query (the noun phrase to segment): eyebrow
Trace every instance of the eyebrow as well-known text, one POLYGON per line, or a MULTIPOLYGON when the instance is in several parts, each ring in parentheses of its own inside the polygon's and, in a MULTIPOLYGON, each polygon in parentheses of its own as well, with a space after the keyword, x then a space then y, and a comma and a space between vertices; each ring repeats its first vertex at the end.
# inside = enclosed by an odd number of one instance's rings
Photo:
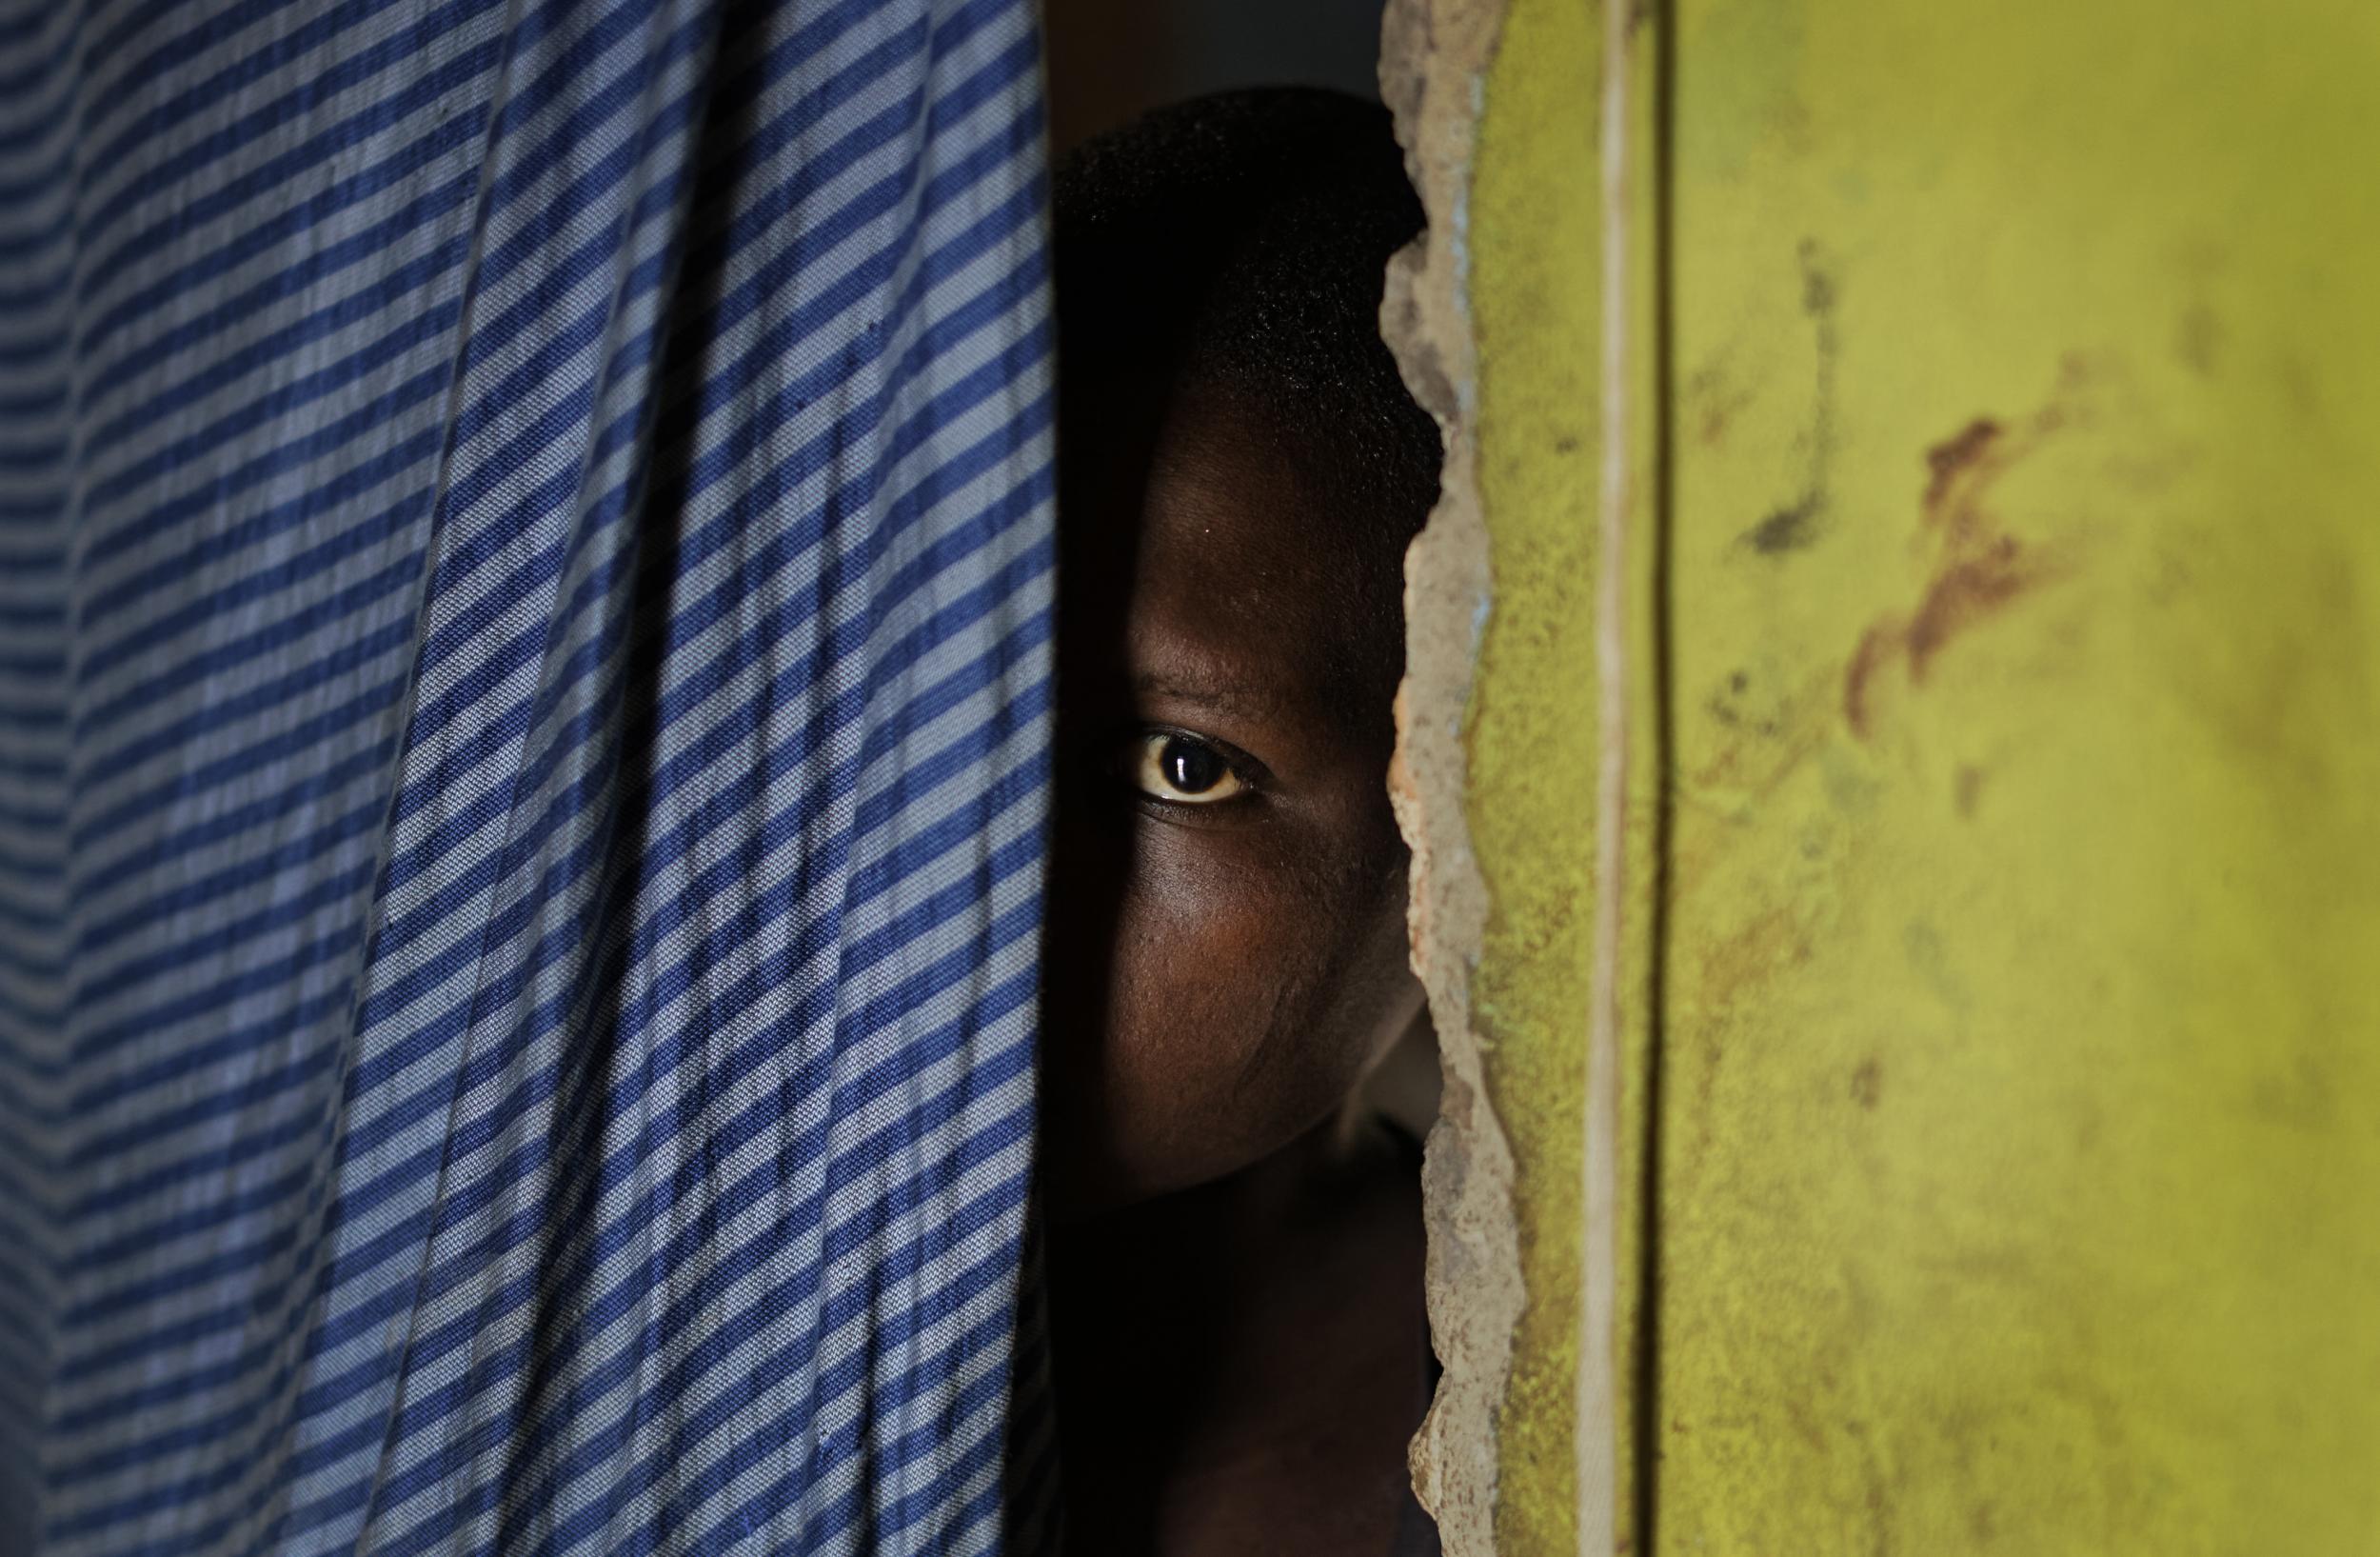
POLYGON ((1136 694, 1166 697, 1244 718, 1260 719, 1279 714, 1285 701, 1280 686, 1252 679, 1189 676, 1150 671, 1136 675, 1132 685, 1136 694))

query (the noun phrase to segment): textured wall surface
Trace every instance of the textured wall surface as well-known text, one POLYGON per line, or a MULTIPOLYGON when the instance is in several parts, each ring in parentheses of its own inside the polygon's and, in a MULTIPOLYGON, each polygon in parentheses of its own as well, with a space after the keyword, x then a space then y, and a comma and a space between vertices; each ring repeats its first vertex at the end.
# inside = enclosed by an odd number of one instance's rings
MULTIPOLYGON (((1421 1484, 1452 1552, 1570 1550, 1578 1539, 1583 1467, 1574 1423, 1582 1387, 1613 1380, 1610 1336, 1587 1344, 1605 1365, 1580 1371, 1587 1267, 1587 1120, 1598 850, 1597 494, 1605 470, 1600 121, 1602 19, 1597 8, 1564 3, 1416 0, 1390 8, 1383 82, 1433 221, 1427 239, 1392 269, 1384 319, 1416 392, 1439 417, 1449 439, 1444 500, 1408 563, 1409 656, 1399 785, 1416 853, 1415 938, 1445 1055, 1446 1095, 1425 1178, 1433 1228, 1432 1313, 1447 1380, 1417 1452, 1421 1484)), ((1607 1168, 1621 1154, 1609 1138, 1599 1143, 1607 1168)))
POLYGON ((1611 20, 1580 4, 1415 2, 1393 9, 1387 83, 1435 221, 1430 245, 1393 274, 1387 321, 1417 388, 1449 428, 1448 498, 1409 569, 1413 656, 1401 781, 1418 854, 1416 937, 1448 1052, 1448 1108, 1431 1166, 1435 1307, 1449 1379, 1417 1458, 1454 1552, 2354 1552, 2380 1551, 2380 439, 2379 184, 2379 12, 2313 0, 2258 9, 1692 0, 1611 20), (1582 1313, 1600 1273, 1617 1311, 1582 1313))
POLYGON ((1685 2, 1676 35, 1673 453, 1675 802, 1660 1159, 1659 1548, 1665 1551, 2370 1552, 2380 1547, 2380 121, 2371 107, 2380 11, 2320 0, 2264 6, 1685 2))

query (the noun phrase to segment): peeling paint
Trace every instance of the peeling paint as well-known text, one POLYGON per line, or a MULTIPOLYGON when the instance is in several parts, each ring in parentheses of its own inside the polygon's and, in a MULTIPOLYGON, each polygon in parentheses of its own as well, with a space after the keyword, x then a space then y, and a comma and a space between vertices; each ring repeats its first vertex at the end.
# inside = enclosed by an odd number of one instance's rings
POLYGON ((1384 19, 1381 82, 1430 223, 1423 236, 1390 262, 1382 309, 1382 329, 1414 396, 1438 419, 1445 443, 1440 502, 1406 558, 1407 672, 1396 705, 1399 736, 1390 788, 1413 856, 1410 928, 1414 965, 1424 985, 1441 1050, 1441 1117, 1427 1138, 1423 1185, 1429 1237, 1427 1301, 1442 1380, 1411 1452, 1416 1487, 1450 1557, 1491 1557, 1499 1475, 1497 1420, 1509 1377, 1513 1333, 1523 1307, 1512 1149, 1487 1090, 1483 1044, 1473 1024, 1471 986, 1486 924, 1486 890, 1468 837, 1462 734, 1476 655, 1489 611, 1488 546, 1479 506, 1475 439, 1476 349, 1465 295, 1467 208, 1479 81, 1495 45, 1502 0, 1390 0, 1384 19))
POLYGON ((1634 604, 1619 624, 1607 602, 1650 598, 1640 566, 1605 572, 1616 515, 1649 489, 1644 437, 1614 449, 1615 383, 1649 399, 1650 330, 1611 328, 1644 311, 1650 267, 1640 258, 1607 293, 1611 259, 1649 250, 1651 224, 1612 220, 1649 196, 1650 94, 1599 95, 1611 37, 1637 39, 1627 16, 1564 0, 1403 0, 1391 7, 1383 82, 1434 227, 1426 243, 1393 266, 1382 321, 1416 392, 1441 419, 1448 449, 1443 501, 1408 560, 1408 668, 1398 786, 1415 857, 1415 947, 1444 1048, 1449 1102, 1425 1171, 1433 1241, 1433 1312, 1447 1369, 1415 1454, 1418 1478, 1452 1553, 1608 1551, 1629 1543, 1624 1419, 1634 1345, 1636 1218, 1619 1210, 1639 1193, 1620 1102, 1625 1073, 1641 1068, 1647 927, 1636 881, 1649 841, 1626 797, 1656 790, 1649 749, 1624 734, 1647 710, 1649 621, 1634 604), (1630 128, 1617 162, 1599 157, 1615 122, 1630 128))
POLYGON ((2374 1323, 2380 1028, 2367 965, 2380 924, 2380 295, 2368 283, 2380 236, 2379 137, 2353 63, 2380 56, 2380 11, 2276 0, 2277 15, 2012 0, 1980 30, 1920 0, 1829 10, 1790 0, 1687 0, 1631 11, 1672 38, 1669 449, 1661 576, 1606 574, 1612 526, 1652 484, 1642 418, 1613 409, 1655 382, 1644 353, 1604 351, 1652 304, 1606 269, 1651 224, 1602 177, 1603 11, 1553 0, 1394 0, 1383 78, 1435 230, 1392 269, 1383 326, 1449 441, 1445 498, 1408 560, 1409 667, 1395 788, 1415 856, 1413 944, 1444 1044, 1447 1110, 1428 1154, 1432 1318, 1447 1371, 1414 1460, 1453 1557, 1550 1553, 2379 1551, 2380 1323, 2374 1323), (1617 1101, 1584 1063, 1590 1033, 1617 1041, 1617 1101), (1650 603, 1664 598, 1666 673, 1647 676, 1650 603), (1656 689, 1668 689, 1666 752, 1643 738, 1656 689), (1608 1277, 1616 1311, 1598 1321, 1585 1300, 1608 1277))

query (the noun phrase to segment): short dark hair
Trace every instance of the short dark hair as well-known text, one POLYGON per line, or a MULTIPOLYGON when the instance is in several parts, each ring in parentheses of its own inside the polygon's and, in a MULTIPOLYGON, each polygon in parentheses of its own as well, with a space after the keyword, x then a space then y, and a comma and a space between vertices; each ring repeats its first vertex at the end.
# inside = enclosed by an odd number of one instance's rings
POLYGON ((1061 371, 1101 381, 1127 375, 1223 392, 1256 412, 1314 463, 1332 500, 1398 530, 1398 546, 1420 527, 1437 496, 1441 447, 1436 423, 1409 397, 1378 329, 1386 261, 1424 228, 1424 213, 1406 177, 1387 110, 1343 93, 1313 88, 1266 88, 1214 94, 1160 110, 1081 147, 1060 166, 1053 188, 1061 371))

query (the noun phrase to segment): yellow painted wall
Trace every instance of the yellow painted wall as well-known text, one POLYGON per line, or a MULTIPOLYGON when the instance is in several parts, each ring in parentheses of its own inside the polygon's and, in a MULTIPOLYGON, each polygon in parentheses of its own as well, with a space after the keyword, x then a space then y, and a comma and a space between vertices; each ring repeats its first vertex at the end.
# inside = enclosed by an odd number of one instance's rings
POLYGON ((1657 1553, 2380 1553, 2380 7, 2359 0, 2179 5, 2171 0, 1680 0, 1664 15, 1670 70, 1631 51, 1647 170, 1666 124, 1667 206, 1647 180, 1607 212, 1597 172, 1600 12, 1578 0, 1510 0, 1478 90, 1462 283, 1478 358, 1465 409, 1492 574, 1462 733, 1466 817, 1489 911, 1467 968, 1489 1098, 1511 1142, 1525 1289, 1495 1460, 1497 1550, 1581 1551, 1579 1433, 1618 1442, 1619 1539, 1641 1470, 1657 1553), (1619 1248, 1626 1303, 1642 1196, 1653 1196, 1656 1351, 1639 1372, 1623 1311, 1614 1416, 1577 1420, 1580 1173, 1594 888, 1594 766, 1604 735, 1641 743, 1624 912, 1632 934, 1663 925, 1649 1007, 1625 961, 1619 1248), (1635 441, 1627 712, 1598 735, 1591 614, 1604 429, 1635 441), (1597 391, 1611 211, 1620 252, 1657 257, 1619 315, 1636 336, 1622 407, 1597 391))
POLYGON ((1497 256, 1493 284, 1472 290, 1472 321, 1478 351, 1479 488, 1489 530, 1493 605, 1483 623, 1466 731, 1472 790, 1468 824, 1491 905, 1471 987, 1474 1020, 1489 1051, 1489 1099, 1514 1146, 1516 1215, 1526 1291, 1499 1427, 1498 1550, 1567 1550, 1576 1541, 1576 1453, 1571 1426, 1580 1324, 1582 1133, 1594 904, 1594 775, 1599 755, 1594 707, 1595 496, 1599 467, 1596 98, 1576 89, 1599 71, 1599 39, 1589 6, 1512 4, 1483 101, 1469 217, 1472 233, 1497 256))
POLYGON ((1683 0, 1675 39, 1673 831, 1662 1111, 1659 1548, 1665 1552, 2380 1553, 2380 8, 2369 4, 1683 0))

